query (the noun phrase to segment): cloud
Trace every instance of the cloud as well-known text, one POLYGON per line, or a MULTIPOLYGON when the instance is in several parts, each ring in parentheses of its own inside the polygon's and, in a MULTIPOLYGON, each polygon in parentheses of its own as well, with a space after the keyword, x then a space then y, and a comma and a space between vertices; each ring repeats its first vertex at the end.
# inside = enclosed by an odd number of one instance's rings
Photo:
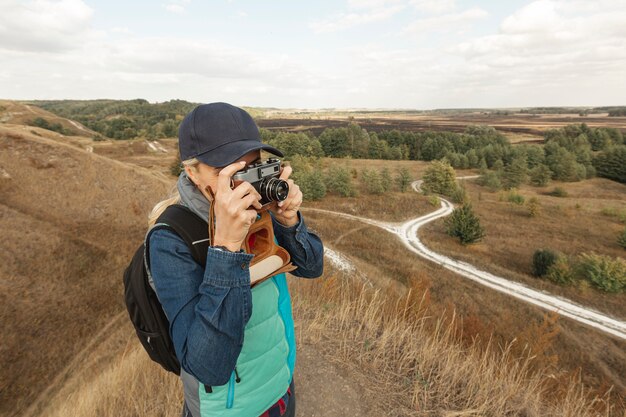
POLYGON ((175 14, 184 14, 186 11, 186 7, 190 2, 190 0, 175 0, 162 6, 169 12, 175 14))
POLYGON ((455 0, 410 0, 410 4, 416 10, 423 13, 434 14, 440 14, 444 13, 451 12, 456 9, 455 0))
MULTIPOLYGON (((404 5, 394 5, 386 7, 378 7, 362 12, 339 13, 324 20, 313 22, 309 25, 312 30, 317 33, 323 33, 334 32, 373 22, 385 20, 391 17, 403 9, 404 5)), ((370 2, 374 4, 379 2, 370 2)))
POLYGON ((435 31, 445 31, 458 30, 459 27, 472 21, 486 18, 488 14, 485 10, 478 8, 473 8, 461 12, 444 14, 442 15, 418 19, 413 22, 404 28, 403 33, 410 33, 414 34, 435 31))
POLYGON ((3 0, 2 5, 2 13, 0 13, 0 49, 27 52, 58 52, 73 49, 91 32, 90 25, 94 11, 81 0, 62 0, 58 1, 46 0, 34 0, 26 3, 14 0, 3 0))

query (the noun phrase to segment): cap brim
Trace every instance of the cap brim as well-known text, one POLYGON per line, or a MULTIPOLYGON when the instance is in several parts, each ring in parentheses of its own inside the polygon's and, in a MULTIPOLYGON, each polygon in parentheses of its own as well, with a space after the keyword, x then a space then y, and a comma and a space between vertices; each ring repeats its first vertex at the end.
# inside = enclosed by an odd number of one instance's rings
POLYGON ((260 142, 256 140, 241 140, 243 141, 230 142, 202 154, 197 155, 196 158, 206 164, 215 167, 221 168, 233 163, 251 151, 262 149, 280 157, 284 156, 282 152, 271 146, 260 142))

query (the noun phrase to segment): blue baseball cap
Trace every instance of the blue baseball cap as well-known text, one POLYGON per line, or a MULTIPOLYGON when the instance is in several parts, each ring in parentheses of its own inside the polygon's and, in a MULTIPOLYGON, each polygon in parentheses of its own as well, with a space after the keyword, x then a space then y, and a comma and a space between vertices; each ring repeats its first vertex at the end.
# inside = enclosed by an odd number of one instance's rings
POLYGON ((189 159, 194 157, 206 164, 215 167, 224 167, 236 161, 251 151, 259 149, 265 150, 282 158, 282 152, 275 148, 261 142, 259 131, 257 126, 252 118, 245 110, 223 102, 217 102, 198 106, 186 116, 180 125, 178 134, 179 140, 179 148, 181 160, 189 159))

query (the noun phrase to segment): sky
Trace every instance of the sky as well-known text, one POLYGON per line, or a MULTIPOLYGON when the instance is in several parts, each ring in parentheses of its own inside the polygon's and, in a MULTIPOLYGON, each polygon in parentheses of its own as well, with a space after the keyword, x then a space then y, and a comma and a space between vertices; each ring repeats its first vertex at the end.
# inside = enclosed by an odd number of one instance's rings
POLYGON ((389 0, 305 1, 183 0, 127 1, 63 0, 0 0, 0 99, 125 99, 144 98, 153 103, 179 99, 202 103, 223 101, 242 106, 293 108, 381 108, 410 109, 626 105, 626 0, 537 0, 533 1, 389 0))

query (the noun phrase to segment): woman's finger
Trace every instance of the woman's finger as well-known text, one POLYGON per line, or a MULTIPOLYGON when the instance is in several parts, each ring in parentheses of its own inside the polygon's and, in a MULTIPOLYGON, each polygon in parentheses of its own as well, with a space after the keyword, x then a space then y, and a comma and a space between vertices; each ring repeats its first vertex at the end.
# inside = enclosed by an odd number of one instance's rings
POLYGON ((280 174, 279 179, 286 180, 288 179, 291 174, 293 169, 292 168, 291 166, 285 166, 282 171, 281 176, 280 174))

